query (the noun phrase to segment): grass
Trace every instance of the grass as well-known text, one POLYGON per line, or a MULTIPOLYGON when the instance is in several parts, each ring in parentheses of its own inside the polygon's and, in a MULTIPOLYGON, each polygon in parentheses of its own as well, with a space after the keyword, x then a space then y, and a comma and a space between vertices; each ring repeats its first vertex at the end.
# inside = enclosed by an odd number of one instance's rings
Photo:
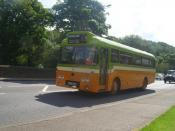
POLYGON ((142 131, 175 131, 175 106, 172 107, 166 112, 154 120, 148 125, 147 125, 141 129, 139 130, 142 131))

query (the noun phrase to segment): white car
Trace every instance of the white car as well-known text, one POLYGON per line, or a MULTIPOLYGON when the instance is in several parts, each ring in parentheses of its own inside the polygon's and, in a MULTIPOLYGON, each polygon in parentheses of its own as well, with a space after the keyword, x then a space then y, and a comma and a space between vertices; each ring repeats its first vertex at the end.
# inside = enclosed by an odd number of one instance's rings
POLYGON ((164 74, 162 73, 157 73, 155 78, 157 79, 155 80, 163 80, 164 78, 164 74))

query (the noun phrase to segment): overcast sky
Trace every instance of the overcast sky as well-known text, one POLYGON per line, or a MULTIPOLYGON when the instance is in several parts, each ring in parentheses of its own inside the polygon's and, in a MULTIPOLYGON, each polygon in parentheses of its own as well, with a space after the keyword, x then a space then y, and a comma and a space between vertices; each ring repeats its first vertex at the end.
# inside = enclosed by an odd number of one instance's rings
MULTIPOLYGON (((175 1, 173 0, 99 0, 97 1, 101 2, 106 5, 111 4, 111 7, 107 10, 110 14, 107 18, 107 24, 111 24, 112 28, 109 31, 109 35, 112 35, 118 37, 122 37, 124 36, 133 34, 138 35, 146 39, 156 41, 162 41, 174 46, 175 46, 175 1)), ((44 7, 50 8, 51 7, 55 4, 57 0, 38 0, 43 3, 44 7)))

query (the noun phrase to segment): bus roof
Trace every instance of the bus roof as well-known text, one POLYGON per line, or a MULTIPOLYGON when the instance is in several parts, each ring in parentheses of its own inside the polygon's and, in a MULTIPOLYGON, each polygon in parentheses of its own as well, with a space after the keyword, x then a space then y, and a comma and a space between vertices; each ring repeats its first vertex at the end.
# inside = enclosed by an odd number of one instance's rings
POLYGON ((152 57, 154 57, 154 55, 152 55, 152 54, 145 51, 140 50, 126 45, 116 42, 103 38, 98 36, 94 36, 94 38, 108 45, 109 45, 123 49, 133 52, 134 52, 145 55, 152 57))

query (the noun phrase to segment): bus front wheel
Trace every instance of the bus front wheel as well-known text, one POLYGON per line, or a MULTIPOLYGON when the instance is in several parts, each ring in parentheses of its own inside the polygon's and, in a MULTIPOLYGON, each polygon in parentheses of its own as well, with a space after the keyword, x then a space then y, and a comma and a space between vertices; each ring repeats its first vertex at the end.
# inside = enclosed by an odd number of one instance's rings
POLYGON ((120 80, 116 79, 113 81, 111 92, 112 95, 114 95, 118 93, 119 93, 120 89, 120 80))

